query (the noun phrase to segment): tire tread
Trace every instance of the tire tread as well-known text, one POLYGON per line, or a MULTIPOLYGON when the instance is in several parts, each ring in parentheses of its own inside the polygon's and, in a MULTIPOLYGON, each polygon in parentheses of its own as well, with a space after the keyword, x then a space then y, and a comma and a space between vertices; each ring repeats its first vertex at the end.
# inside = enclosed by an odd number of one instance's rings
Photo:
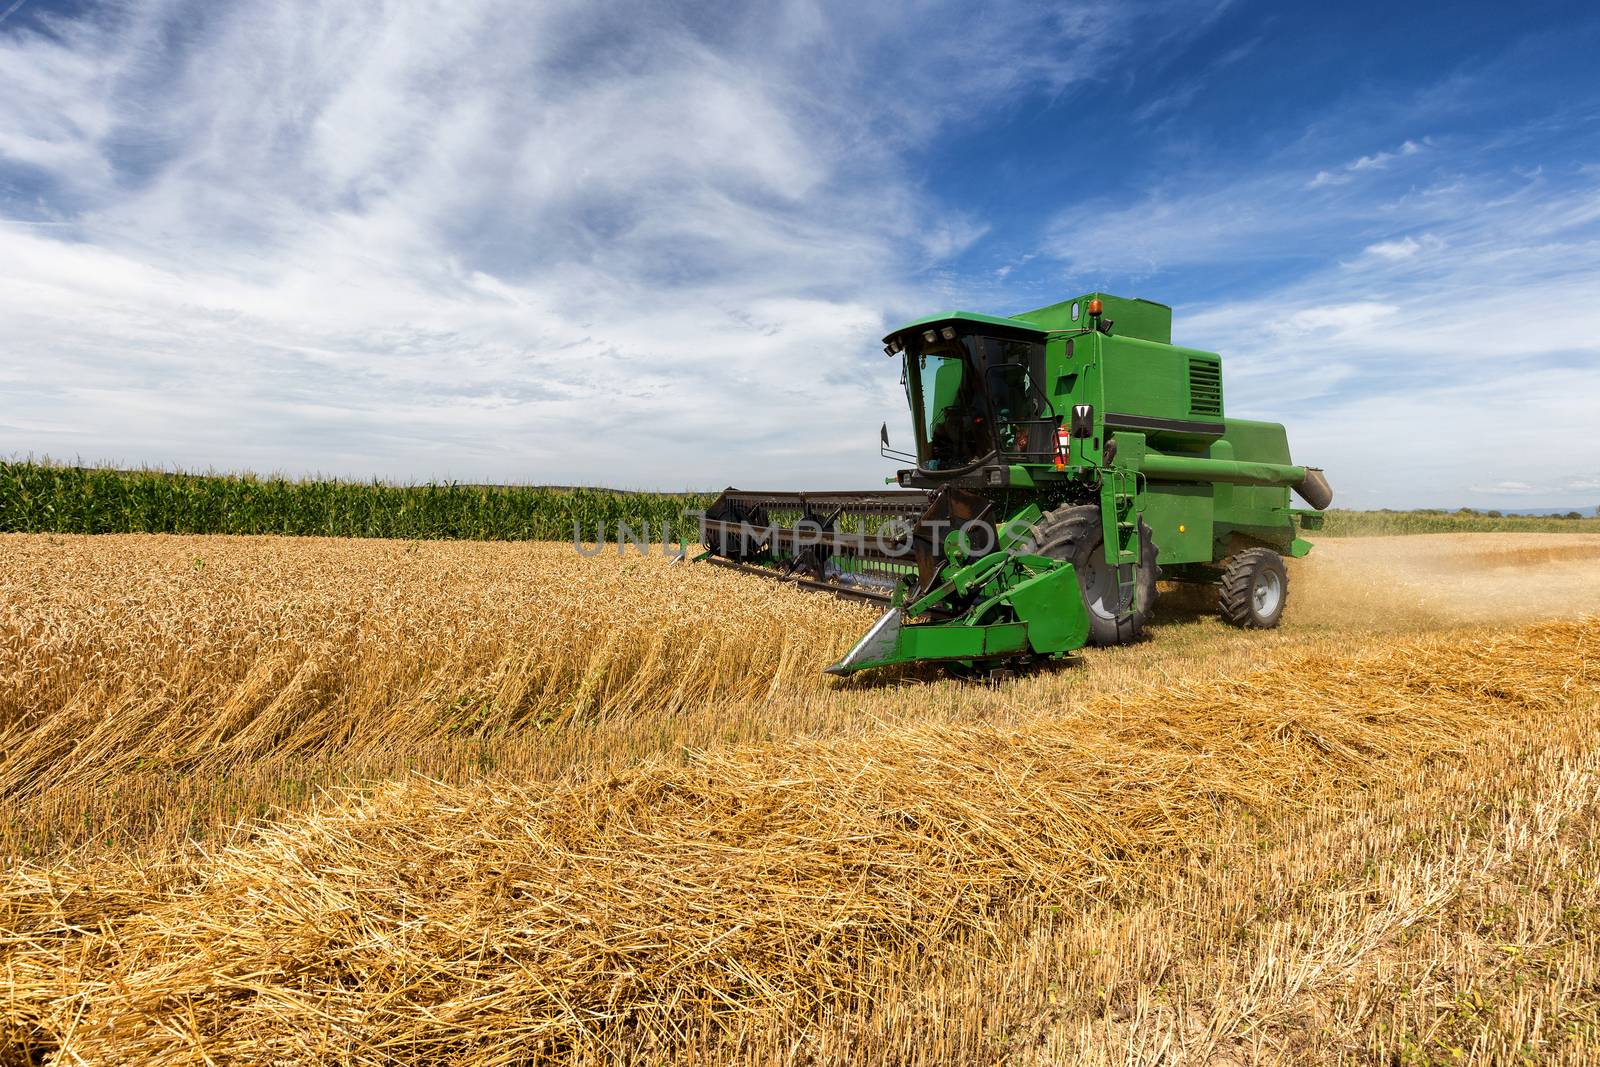
MULTIPOLYGON (((1279 554, 1271 548, 1253 547, 1239 552, 1228 558, 1218 591, 1218 611, 1226 623, 1245 629, 1265 628, 1254 612, 1252 597, 1255 577, 1259 568, 1270 559, 1274 561, 1281 574, 1285 603, 1288 595, 1288 577, 1281 565, 1279 554)), ((1269 626, 1276 626, 1276 619, 1269 626)))
MULTIPOLYGON (((1086 545, 1090 548, 1103 543, 1100 508, 1097 504, 1063 506, 1046 513, 1037 525, 1029 550, 1039 554, 1076 563, 1079 550, 1086 545)), ((1114 621, 1114 634, 1097 631, 1096 619, 1091 615, 1091 644, 1110 645, 1130 642, 1139 637, 1154 611, 1157 594, 1155 579, 1156 550, 1148 527, 1140 520, 1141 554, 1145 561, 1140 567, 1139 581, 1143 587, 1144 601, 1140 610, 1126 613, 1114 621), (1148 579, 1145 574, 1146 566, 1150 569, 1148 579)))

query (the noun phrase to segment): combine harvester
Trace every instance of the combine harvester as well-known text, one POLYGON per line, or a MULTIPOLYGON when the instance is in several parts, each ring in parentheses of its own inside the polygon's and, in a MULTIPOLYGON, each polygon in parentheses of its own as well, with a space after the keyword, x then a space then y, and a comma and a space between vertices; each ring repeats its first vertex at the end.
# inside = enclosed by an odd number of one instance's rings
POLYGON ((1113 645, 1138 637, 1156 605, 1158 579, 1218 585, 1221 616, 1240 627, 1276 627, 1288 597, 1283 555, 1302 557, 1312 548, 1295 530, 1320 528, 1320 515, 1290 508, 1290 488, 1320 512, 1333 501, 1321 470, 1291 464, 1283 425, 1225 418, 1220 356, 1171 344, 1171 309, 1149 301, 1093 294, 1007 318, 953 311, 910 323, 885 337, 885 354, 899 359, 916 436, 915 455, 891 451, 885 426, 880 453, 910 465, 895 477, 899 490, 879 492, 762 492, 727 489, 701 519, 702 561, 887 604, 887 612, 829 673, 927 661, 991 671, 1063 655, 1086 644, 1113 645))

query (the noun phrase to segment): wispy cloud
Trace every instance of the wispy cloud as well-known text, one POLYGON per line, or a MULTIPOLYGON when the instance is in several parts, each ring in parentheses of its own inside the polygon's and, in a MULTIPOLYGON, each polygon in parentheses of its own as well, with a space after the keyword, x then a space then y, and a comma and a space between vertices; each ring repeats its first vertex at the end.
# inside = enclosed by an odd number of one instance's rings
POLYGON ((1365 254, 1391 261, 1411 259, 1426 248, 1436 250, 1443 246, 1443 242, 1429 235, 1425 235, 1420 239, 1411 235, 1405 235, 1398 238, 1375 242, 1364 249, 1365 254))
POLYGON ((1330 476, 1395 503, 1458 504, 1516 494, 1531 455, 1548 471, 1548 503, 1562 503, 1600 462, 1591 427, 1600 388, 1600 248, 1600 184, 1574 167, 1557 174, 1477 165, 1468 145, 1448 154, 1405 140, 1395 149, 1354 155, 1337 172, 1363 176, 1366 184, 1306 185, 1298 157, 1235 174, 1181 175, 1118 209, 1100 213, 1089 235, 1062 224, 1063 267, 1073 276, 1151 292, 1207 268, 1240 280, 1176 309, 1175 337, 1225 354, 1230 412, 1289 422, 1296 455, 1330 468, 1330 476), (1517 441, 1515 449, 1491 446, 1507 433, 1517 441))
POLYGON ((1318 188, 1329 185, 1346 184, 1362 173, 1388 168, 1395 160, 1418 154, 1423 150, 1423 144, 1412 140, 1406 140, 1394 151, 1381 151, 1359 157, 1334 170, 1320 170, 1308 183, 1308 188, 1318 188))
MULTIPOLYGON (((1400 225, 1413 228, 1460 218, 1472 197, 1484 194, 1484 187, 1415 181, 1415 174, 1393 174, 1359 189, 1339 183, 1305 183, 1295 160, 1274 160, 1247 170, 1209 171, 1198 180, 1191 174, 1170 175, 1139 198, 1072 208, 1047 225, 1047 248, 1066 261, 1073 273, 1087 276, 1140 275, 1194 265, 1271 257, 1284 258, 1321 257, 1346 250, 1352 237, 1389 238, 1400 225), (1080 222, 1086 211, 1096 219, 1088 233, 1080 222)), ((1413 153, 1377 153, 1392 159, 1413 153)))
POLYGON ((1265 36, 1257 34, 1222 51, 1204 65, 1198 74, 1172 85, 1138 107, 1133 114, 1134 121, 1142 124, 1167 120, 1183 112, 1213 81, 1222 71, 1247 58, 1262 44, 1265 36))
POLYGON ((1540 487, 1521 481, 1503 481, 1487 485, 1475 485, 1470 487, 1472 491, 1493 496, 1518 495, 1529 495, 1536 494, 1541 491, 1540 487))

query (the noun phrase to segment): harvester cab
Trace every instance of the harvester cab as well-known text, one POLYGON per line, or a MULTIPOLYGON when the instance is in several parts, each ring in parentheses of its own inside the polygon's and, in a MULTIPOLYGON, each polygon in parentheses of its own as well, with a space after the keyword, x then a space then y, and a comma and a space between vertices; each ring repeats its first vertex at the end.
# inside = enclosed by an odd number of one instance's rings
POLYGON ((979 668, 1062 656, 1087 643, 1111 646, 1140 635, 1155 608, 1158 579, 1216 585, 1219 611, 1227 621, 1247 629, 1277 626, 1287 601, 1286 557, 1310 551, 1298 528, 1316 529, 1333 493, 1319 470, 1292 464, 1282 425, 1226 417, 1219 356, 1171 344, 1171 309, 1149 301, 1092 293, 1008 318, 951 311, 906 324, 883 338, 885 354, 898 362, 911 418, 914 452, 893 452, 884 429, 881 454, 909 464, 895 473, 895 491, 783 493, 726 490, 701 519, 708 561, 886 605, 885 615, 830 671, 836 674, 904 662, 938 661, 979 668), (1315 510, 1290 508, 1291 489, 1315 510))

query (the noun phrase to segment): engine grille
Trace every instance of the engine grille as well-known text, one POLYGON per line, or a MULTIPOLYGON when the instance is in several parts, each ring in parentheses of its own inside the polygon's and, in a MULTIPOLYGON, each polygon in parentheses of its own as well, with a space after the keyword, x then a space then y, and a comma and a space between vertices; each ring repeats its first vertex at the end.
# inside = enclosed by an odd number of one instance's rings
POLYGON ((1191 358, 1188 365, 1189 379, 1189 408, 1192 415, 1206 415, 1220 417, 1223 411, 1221 373, 1220 364, 1215 361, 1191 358))

